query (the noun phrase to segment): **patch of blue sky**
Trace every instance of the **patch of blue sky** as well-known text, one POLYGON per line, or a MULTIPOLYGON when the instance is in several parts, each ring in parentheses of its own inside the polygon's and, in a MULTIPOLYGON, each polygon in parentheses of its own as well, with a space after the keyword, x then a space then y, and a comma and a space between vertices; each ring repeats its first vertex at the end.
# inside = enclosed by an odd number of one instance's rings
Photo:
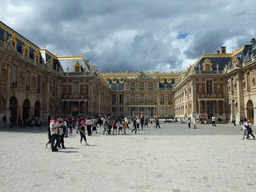
POLYGON ((188 33, 186 32, 179 32, 179 36, 178 34, 177 39, 183 39, 187 37, 188 35, 188 33))

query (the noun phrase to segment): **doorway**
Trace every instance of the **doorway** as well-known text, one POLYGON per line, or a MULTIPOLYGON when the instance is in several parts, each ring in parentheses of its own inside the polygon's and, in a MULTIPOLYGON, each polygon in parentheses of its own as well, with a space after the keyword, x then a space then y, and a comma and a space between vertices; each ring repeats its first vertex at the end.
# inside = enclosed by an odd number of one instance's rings
POLYGON ((27 99, 25 99, 23 105, 23 120, 27 120, 29 118, 30 114, 30 101, 27 99))
POLYGON ((251 121, 252 124, 254 124, 254 114, 253 103, 250 99, 247 104, 247 119, 251 121))
POLYGON ((10 100, 10 104, 9 105, 11 113, 11 115, 14 119, 16 123, 17 117, 17 112, 18 106, 18 102, 16 98, 17 97, 11 97, 10 100))

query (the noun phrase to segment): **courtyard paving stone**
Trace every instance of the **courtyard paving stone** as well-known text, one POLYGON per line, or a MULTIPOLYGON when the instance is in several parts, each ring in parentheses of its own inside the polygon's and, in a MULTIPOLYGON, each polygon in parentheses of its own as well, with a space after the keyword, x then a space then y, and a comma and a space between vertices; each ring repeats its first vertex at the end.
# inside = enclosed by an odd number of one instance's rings
POLYGON ((242 133, 239 126, 228 125, 224 124, 213 127, 209 125, 198 125, 198 129, 188 129, 187 124, 173 123, 161 124, 161 129, 156 129, 150 124, 136 135, 129 128, 126 135, 102 135, 102 129, 98 129, 99 133, 89 137, 87 135, 89 146, 80 146, 79 140, 81 136, 75 133, 64 140, 66 148, 54 153, 44 147, 47 141, 46 128, 0 128, 0 171, 0 191, 100 191, 138 191, 171 191, 175 192, 194 191, 256 191, 256 140, 242 140, 242 133))

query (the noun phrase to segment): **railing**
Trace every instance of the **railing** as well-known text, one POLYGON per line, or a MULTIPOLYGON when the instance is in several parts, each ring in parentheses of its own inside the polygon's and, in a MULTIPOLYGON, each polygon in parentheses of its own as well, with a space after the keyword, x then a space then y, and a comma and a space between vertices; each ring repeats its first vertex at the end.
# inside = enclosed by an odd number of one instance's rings
POLYGON ((64 94, 63 93, 62 98, 67 99, 86 99, 87 97, 87 95, 68 95, 64 94))
POLYGON ((65 76, 88 76, 92 74, 89 72, 66 72, 62 75, 65 76))
POLYGON ((204 71, 200 70, 202 71, 196 71, 196 74, 222 74, 222 71, 218 70, 220 71, 213 70, 215 71, 204 71))
POLYGON ((157 105, 156 101, 155 103, 145 102, 142 103, 138 102, 137 102, 127 102, 126 105, 157 105))
POLYGON ((224 98, 224 94, 222 93, 214 93, 210 94, 197 94, 197 98, 224 98))

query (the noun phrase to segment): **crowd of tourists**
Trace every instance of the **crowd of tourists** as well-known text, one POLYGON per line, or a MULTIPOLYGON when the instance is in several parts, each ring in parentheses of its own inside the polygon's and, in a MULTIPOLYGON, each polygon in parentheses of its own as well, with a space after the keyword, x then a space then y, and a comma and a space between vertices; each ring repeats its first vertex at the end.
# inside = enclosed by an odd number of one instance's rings
MULTIPOLYGON (((76 133, 80 135, 80 145, 84 141, 86 145, 88 145, 86 136, 92 136, 92 134, 98 133, 98 128, 101 128, 103 136, 104 135, 110 134, 114 135, 127 134, 127 129, 131 128, 131 132, 137 134, 137 130, 143 130, 144 127, 148 127, 149 119, 142 117, 135 117, 130 119, 126 117, 125 118, 121 117, 101 116, 95 116, 92 118, 84 118, 80 117, 78 118, 67 116, 59 118, 49 116, 48 119, 49 126, 48 127, 48 137, 49 141, 46 144, 46 148, 51 143, 51 148, 53 152, 58 151, 58 148, 62 148, 65 149, 64 141, 64 137, 70 136, 76 129, 76 133)), ((159 119, 155 119, 156 128, 160 128, 159 119)))
MULTIPOLYGON (((26 126, 31 128, 32 127, 39 127, 47 125, 47 121, 45 117, 41 118, 42 117, 32 116, 31 116, 27 118, 26 117, 22 119, 20 115, 18 118, 15 118, 11 116, 9 119, 10 124, 10 128, 13 128, 15 126, 21 127, 26 126)), ((5 127, 7 127, 7 118, 5 114, 2 119, 4 128, 5 127)))

